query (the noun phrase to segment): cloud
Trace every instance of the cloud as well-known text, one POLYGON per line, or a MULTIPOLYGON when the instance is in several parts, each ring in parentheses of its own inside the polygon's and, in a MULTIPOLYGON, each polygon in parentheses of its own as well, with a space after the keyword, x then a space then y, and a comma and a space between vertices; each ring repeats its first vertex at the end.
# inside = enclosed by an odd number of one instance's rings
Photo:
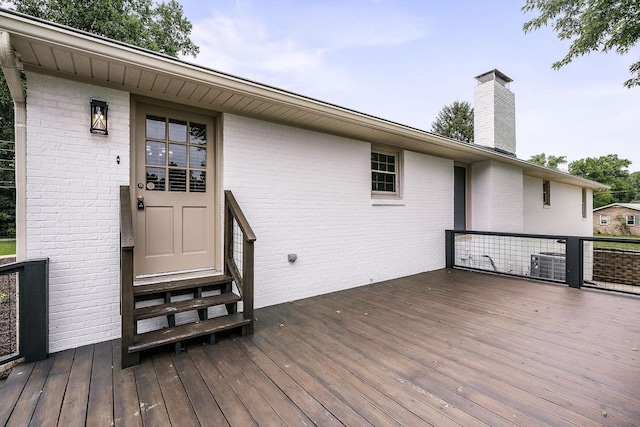
POLYGON ((352 86, 353 76, 347 71, 350 66, 341 55, 353 48, 394 46, 412 41, 423 36, 426 31, 416 22, 411 22, 412 18, 395 13, 380 13, 379 7, 386 2, 375 4, 376 8, 362 7, 355 8, 353 2, 347 2, 351 7, 340 8, 335 4, 321 2, 302 7, 293 2, 282 5, 278 11, 262 9, 263 3, 239 1, 233 7, 212 9, 201 19, 192 19, 193 27, 191 38, 200 48, 197 63, 217 70, 311 96, 321 96, 332 91, 345 92, 352 86))

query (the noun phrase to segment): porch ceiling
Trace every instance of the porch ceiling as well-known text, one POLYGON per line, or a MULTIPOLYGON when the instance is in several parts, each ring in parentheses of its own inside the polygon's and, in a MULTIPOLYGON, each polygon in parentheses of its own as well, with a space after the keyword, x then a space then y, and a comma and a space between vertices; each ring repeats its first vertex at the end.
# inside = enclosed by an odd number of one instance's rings
POLYGON ((445 138, 420 130, 292 93, 212 70, 159 54, 36 19, 10 11, 0 9, 0 30, 9 33, 12 46, 25 70, 41 72, 110 87, 141 95, 219 112, 231 113, 375 143, 391 145, 468 164, 489 160, 497 160, 521 167, 526 175, 589 188, 608 188, 600 184, 543 168, 490 150, 445 138))

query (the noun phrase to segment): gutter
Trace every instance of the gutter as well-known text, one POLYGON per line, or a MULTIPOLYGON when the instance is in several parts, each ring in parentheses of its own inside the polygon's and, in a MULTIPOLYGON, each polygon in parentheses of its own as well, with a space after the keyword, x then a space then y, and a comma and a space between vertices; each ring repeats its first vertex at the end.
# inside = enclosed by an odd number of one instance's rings
POLYGON ((8 32, 0 30, 0 65, 14 103, 15 149, 15 172, 16 194, 16 258, 18 262, 26 259, 26 92, 21 79, 19 70, 20 63, 11 46, 10 36, 8 32))
MULTIPOLYGON (((449 158, 466 164, 484 160, 497 161, 521 168, 525 175, 604 192, 608 186, 563 172, 547 168, 492 149, 458 141, 412 127, 252 81, 133 46, 68 27, 0 8, 0 24, 17 39, 43 44, 51 48, 70 52, 126 67, 130 66, 143 72, 148 71, 172 79, 247 97, 271 105, 257 113, 245 113, 220 105, 216 111, 247 116, 359 140, 392 146, 426 154, 449 158), (293 120, 280 122, 277 117, 261 113, 275 107, 285 107, 312 116, 312 120, 303 124, 293 120), (335 121, 340 125, 337 129, 327 125, 335 121)), ((152 89, 127 88, 124 81, 116 87, 145 96, 157 96, 171 102, 176 100, 163 93, 154 93, 152 89)), ((28 71, 61 73, 67 78, 81 74, 46 68, 40 64, 25 62, 28 71)), ((101 84, 114 84, 107 79, 84 76, 101 84)), ((200 103, 202 99, 197 104, 207 109, 215 109, 210 103, 200 103)))

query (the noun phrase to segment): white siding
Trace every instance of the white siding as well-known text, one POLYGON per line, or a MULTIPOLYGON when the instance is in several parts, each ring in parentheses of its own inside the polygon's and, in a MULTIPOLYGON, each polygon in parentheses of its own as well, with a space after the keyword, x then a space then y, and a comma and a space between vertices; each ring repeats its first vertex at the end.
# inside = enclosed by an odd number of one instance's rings
POLYGON ((543 206, 542 195, 543 179, 524 176, 524 220, 526 232, 532 234, 548 234, 589 236, 593 235, 592 210, 592 191, 587 189, 586 205, 587 218, 582 217, 582 188, 551 181, 550 206, 543 206))
POLYGON ((38 74, 27 73, 27 157, 26 244, 27 258, 49 257, 50 261, 50 348, 51 352, 115 338, 120 335, 119 296, 119 185, 129 183, 129 93, 82 84, 38 74), (93 136, 89 131, 89 103, 91 97, 101 97, 109 102, 109 136, 93 136), (120 156, 120 164, 116 163, 116 156, 120 156))
POLYGON ((257 235, 255 273, 257 307, 264 306, 444 267, 444 229, 453 226, 453 161, 409 152, 404 152, 403 197, 401 206, 374 206, 371 199, 370 144, 231 115, 224 115, 224 188, 233 191, 257 235), (288 253, 296 253, 299 259, 293 264, 287 262, 288 253))

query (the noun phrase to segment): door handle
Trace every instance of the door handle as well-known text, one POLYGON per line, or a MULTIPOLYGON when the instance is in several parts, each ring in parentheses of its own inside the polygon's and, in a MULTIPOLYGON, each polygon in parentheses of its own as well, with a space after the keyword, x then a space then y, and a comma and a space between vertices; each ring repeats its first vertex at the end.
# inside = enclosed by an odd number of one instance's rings
POLYGON ((137 209, 140 210, 144 210, 144 197, 142 196, 138 196, 137 199, 137 209))

